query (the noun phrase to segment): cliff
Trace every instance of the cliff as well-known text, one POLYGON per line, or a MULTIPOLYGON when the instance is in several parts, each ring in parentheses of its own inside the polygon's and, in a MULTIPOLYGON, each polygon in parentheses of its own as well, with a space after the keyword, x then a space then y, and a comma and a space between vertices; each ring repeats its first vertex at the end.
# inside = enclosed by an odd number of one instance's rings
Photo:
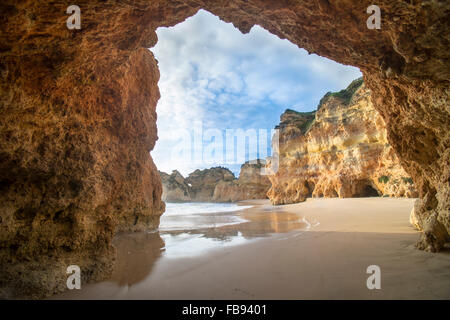
POLYGON ((231 181, 235 179, 234 175, 229 169, 220 167, 216 167, 208 169, 200 170, 198 169, 191 173, 189 175, 186 179, 186 182, 191 185, 192 201, 199 202, 208 202, 212 201, 215 189, 218 183, 222 182, 231 181))
POLYGON ((166 202, 180 202, 191 201, 191 189, 189 185, 181 174, 175 169, 170 175, 166 173, 159 171, 158 172, 161 178, 163 191, 162 192, 162 200, 166 202))
POLYGON ((372 104, 370 91, 361 79, 356 79, 344 90, 333 93, 329 92, 321 99, 317 111, 304 113, 287 110, 282 114, 279 128, 279 167, 276 173, 269 176, 272 186, 268 194, 273 204, 284 204, 304 201, 308 197, 365 197, 370 196, 417 197, 418 195, 411 178, 403 169, 397 156, 387 140, 385 123, 372 104))
POLYGON ((250 199, 262 199, 267 198, 266 194, 270 186, 270 182, 267 176, 261 175, 261 170, 266 164, 260 159, 244 163, 241 167, 239 178, 237 180, 234 175, 229 169, 221 167, 217 167, 201 170, 196 170, 184 178, 178 171, 174 170, 171 175, 163 172, 159 172, 162 181, 163 189, 162 200, 169 202, 233 202, 250 199))
POLYGON ((261 174, 261 169, 265 166, 265 162, 258 160, 244 163, 241 167, 239 178, 232 181, 225 181, 221 182, 216 186, 213 197, 213 201, 222 202, 234 202, 242 200, 255 199, 267 199, 267 192, 269 189, 271 184, 267 176, 261 174))
POLYGON ((162 182, 163 189, 162 200, 169 202, 212 202, 215 189, 219 183, 232 181, 236 178, 229 169, 221 167, 212 168, 201 170, 198 169, 189 174, 187 178, 184 178, 178 171, 174 170, 171 175, 159 171, 162 182))

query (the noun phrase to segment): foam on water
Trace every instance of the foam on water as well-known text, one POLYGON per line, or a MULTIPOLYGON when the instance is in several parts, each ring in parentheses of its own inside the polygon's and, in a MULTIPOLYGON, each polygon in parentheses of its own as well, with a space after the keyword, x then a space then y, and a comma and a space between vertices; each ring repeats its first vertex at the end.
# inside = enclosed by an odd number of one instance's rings
POLYGON ((242 206, 232 203, 166 203, 166 210, 161 218, 159 230, 161 231, 180 230, 184 230, 204 228, 213 228, 242 223, 248 221, 236 215, 229 213, 253 207, 251 206, 242 206))
POLYGON ((182 215, 199 214, 207 213, 224 212, 231 212, 245 209, 253 207, 251 206, 240 206, 234 203, 214 203, 198 202, 194 203, 191 202, 187 203, 166 203, 166 210, 164 214, 166 216, 182 215))

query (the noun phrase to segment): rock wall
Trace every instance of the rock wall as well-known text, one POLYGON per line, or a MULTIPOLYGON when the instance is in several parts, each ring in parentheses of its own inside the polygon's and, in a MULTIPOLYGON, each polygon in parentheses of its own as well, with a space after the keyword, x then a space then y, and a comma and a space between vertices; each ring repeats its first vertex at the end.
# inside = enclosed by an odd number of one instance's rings
POLYGON ((211 202, 213 198, 214 192, 217 185, 221 182, 233 181, 235 178, 234 174, 227 168, 219 167, 215 167, 208 169, 200 170, 198 169, 191 173, 189 175, 186 179, 186 182, 190 185, 191 195, 191 201, 198 202, 211 202))
MULTIPOLYGON (((291 2, 266 0, 198 1, 137 0, 129 3, 115 0, 96 2, 85 0, 76 1, 82 12, 81 30, 67 30, 67 2, 59 0, 46 2, 4 0, 0 5, 2 32, 0 39, 0 175, 1 179, 0 236, 1 288, 11 287, 22 293, 32 286, 20 272, 22 266, 41 260, 39 265, 45 265, 49 257, 91 257, 100 252, 99 248, 109 248, 113 234, 119 230, 132 230, 156 227, 162 210, 160 178, 149 154, 157 139, 155 106, 159 97, 157 62, 147 49, 157 42, 156 27, 176 25, 202 8, 233 24, 245 33, 257 24, 305 49, 344 64, 359 67, 372 94, 372 102, 385 121, 388 141, 418 188, 420 197, 415 212, 416 223, 424 232, 419 247, 428 250, 439 250, 443 244, 442 230, 450 230, 450 154, 449 65, 450 53, 448 36, 450 3, 445 1, 419 1, 381 0, 377 2, 382 12, 381 30, 371 30, 366 27, 367 9, 373 2, 348 0, 336 1, 323 0, 291 2)), ((62 289, 63 269, 40 268, 34 271, 50 281, 36 284, 42 296, 62 289)), ((88 262, 84 274, 97 278, 88 262)), ((63 258, 61 266, 70 261, 63 258)))
POLYGON ((239 178, 232 181, 223 181, 216 185, 213 196, 213 201, 220 202, 233 202, 252 199, 267 199, 267 193, 271 185, 271 184, 267 176, 261 174, 261 170, 265 165, 264 161, 257 159, 256 161, 246 162, 241 167, 239 178))
POLYGON ((2 56, 3 75, 1 96, 0 157, 0 281, 1 295, 8 297, 23 294, 28 297, 39 297, 66 289, 66 267, 75 263, 84 271, 82 282, 107 277, 112 268, 114 249, 110 243, 115 233, 125 231, 137 231, 157 228, 165 205, 161 200, 162 187, 156 168, 148 152, 154 145, 157 138, 155 108, 159 95, 156 85, 159 78, 156 62, 149 50, 141 49, 130 55, 127 62, 117 67, 111 79, 101 63, 87 79, 81 74, 66 69, 53 60, 34 62, 33 74, 27 73, 27 61, 13 65, 10 58, 2 56), (14 74, 28 74, 23 80, 15 79, 14 74), (65 72, 71 74, 72 82, 62 76, 65 72), (50 82, 58 83, 58 87, 51 87, 50 82), (55 73, 49 79, 47 71, 55 73))
POLYGON ((308 197, 364 197, 371 196, 414 197, 418 195, 411 178, 401 166, 398 158, 387 140, 385 123, 372 104, 370 91, 363 83, 363 79, 356 79, 344 90, 333 93, 329 92, 321 100, 316 112, 302 113, 289 110, 282 114, 279 128, 279 157, 278 172, 269 176, 272 186, 268 194, 273 204, 284 204, 304 201, 308 197))
POLYGON ((219 183, 233 181, 236 177, 229 169, 221 167, 212 168, 201 170, 198 169, 189 174, 187 178, 184 178, 178 171, 174 170, 171 175, 163 172, 159 172, 162 180, 163 190, 162 200, 169 202, 212 202, 215 189, 219 183))
POLYGON ((178 171, 174 170, 171 175, 163 172, 159 172, 162 181, 163 189, 162 200, 169 202, 233 202, 250 199, 262 199, 267 198, 266 194, 270 186, 270 182, 268 178, 260 174, 262 168, 266 164, 260 160, 244 163, 241 167, 239 179, 236 179, 233 173, 228 168, 218 167, 194 171, 185 179, 178 171))
POLYGON ((163 191, 162 192, 162 200, 166 202, 186 202, 192 200, 190 187, 183 176, 175 169, 170 175, 164 172, 158 171, 161 178, 163 191))

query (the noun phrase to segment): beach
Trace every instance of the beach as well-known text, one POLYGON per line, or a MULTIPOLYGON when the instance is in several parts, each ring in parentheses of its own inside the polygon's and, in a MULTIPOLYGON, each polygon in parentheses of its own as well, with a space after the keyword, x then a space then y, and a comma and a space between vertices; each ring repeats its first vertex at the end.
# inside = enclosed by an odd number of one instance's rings
MULTIPOLYGON (((430 253, 416 250, 414 246, 420 235, 409 223, 409 215, 415 199, 387 198, 355 198, 343 199, 333 198, 329 199, 311 199, 294 205, 272 206, 266 199, 240 202, 247 209, 220 213, 222 223, 213 228, 201 223, 201 229, 191 225, 189 229, 160 230, 153 232, 118 235, 114 242, 117 252, 116 268, 110 280, 82 285, 82 290, 72 290, 50 298, 55 299, 450 299, 450 251, 448 247, 439 253, 430 253), (381 289, 367 289, 367 279, 372 275, 367 273, 367 268, 372 265, 380 266, 381 289)), ((206 213, 204 219, 211 219, 212 213, 206 213)))

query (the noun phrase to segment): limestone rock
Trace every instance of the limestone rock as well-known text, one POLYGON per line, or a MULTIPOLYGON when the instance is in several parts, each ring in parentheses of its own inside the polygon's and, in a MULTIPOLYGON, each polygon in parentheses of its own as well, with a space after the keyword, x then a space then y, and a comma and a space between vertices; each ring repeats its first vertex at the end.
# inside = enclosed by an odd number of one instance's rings
POLYGON ((288 110, 281 116, 279 144, 279 167, 277 172, 269 177, 272 183, 272 187, 269 192, 269 197, 274 204, 284 204, 304 201, 308 197, 359 197, 370 196, 417 197, 418 194, 411 178, 403 169, 395 153, 386 138, 386 127, 384 121, 371 102, 370 91, 363 83, 362 79, 357 79, 346 89, 336 93, 329 92, 321 99, 317 111, 305 113, 288 110))
POLYGON ((163 172, 159 172, 162 181, 163 189, 162 200, 169 202, 232 202, 249 199, 261 199, 266 198, 266 194, 270 186, 270 182, 266 176, 261 176, 260 172, 265 165, 263 161, 259 160, 255 160, 242 165, 239 179, 236 179, 234 175, 229 169, 220 167, 194 171, 185 179, 177 170, 173 171, 171 175, 163 172))
POLYGON ((235 178, 234 174, 227 168, 219 167, 215 167, 208 169, 200 170, 198 169, 193 172, 186 178, 186 182, 191 185, 192 201, 201 202, 211 202, 213 199, 214 191, 217 185, 221 182, 233 181, 235 178))
POLYGON ((442 223, 438 221, 437 214, 436 212, 432 212, 427 215, 426 220, 423 225, 423 232, 419 241, 416 245, 419 249, 431 252, 436 252, 440 250, 445 244, 449 240, 449 236, 447 231, 445 227, 442 223))
MULTIPOLYGON (((420 230, 420 224, 416 214, 415 207, 413 207, 411 211, 409 221, 410 223, 415 229, 420 230)), ((416 201, 417 203, 417 200, 416 201)))
POLYGON ((162 200, 166 202, 184 202, 191 201, 191 194, 190 187, 183 176, 176 170, 174 170, 171 175, 160 171, 158 171, 162 181, 162 185, 163 189, 162 194, 162 200))
POLYGON ((219 202, 234 202, 242 200, 255 199, 263 199, 267 198, 267 193, 271 185, 267 176, 261 174, 261 171, 265 165, 263 160, 258 159, 244 163, 241 167, 240 174, 238 179, 231 181, 223 181, 216 185, 213 196, 213 200, 219 202))

